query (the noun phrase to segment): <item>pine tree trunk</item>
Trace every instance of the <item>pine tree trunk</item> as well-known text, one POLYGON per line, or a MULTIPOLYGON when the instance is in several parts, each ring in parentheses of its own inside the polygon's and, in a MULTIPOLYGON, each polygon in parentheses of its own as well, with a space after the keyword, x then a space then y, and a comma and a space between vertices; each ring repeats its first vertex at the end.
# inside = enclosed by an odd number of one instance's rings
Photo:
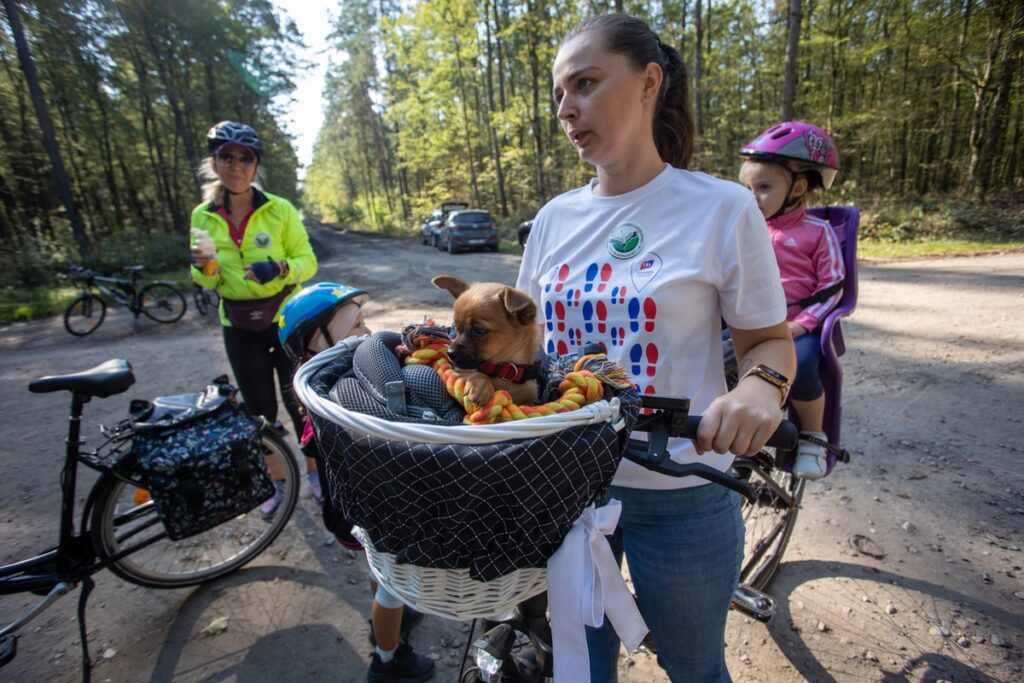
POLYGON ((984 164, 983 154, 984 136, 983 130, 987 120, 990 103, 986 96, 990 86, 999 44, 1001 43, 1002 27, 998 26, 989 42, 990 48, 983 75, 979 83, 974 84, 975 96, 974 108, 971 121, 971 128, 969 137, 971 153, 967 177, 967 184, 965 189, 969 192, 976 193, 981 189, 981 170, 984 164))
POLYGON ((950 116, 951 121, 945 156, 945 162, 940 185, 941 191, 947 191, 953 183, 955 170, 959 166, 955 162, 959 148, 960 104, 960 91, 961 81, 960 66, 963 62, 967 39, 973 0, 964 0, 963 12, 963 22, 958 42, 957 57, 957 63, 952 70, 953 74, 953 80, 951 93, 952 105, 950 116))
POLYGON ((482 202, 478 184, 475 156, 475 147, 470 128, 470 118, 468 110, 468 97, 464 79, 460 48, 460 43, 456 37, 455 42, 455 52, 457 71, 457 79, 462 105, 463 125, 466 149, 468 157, 470 175, 475 205, 482 206, 482 202))
POLYGON ((794 106, 797 72, 799 43, 801 26, 801 0, 790 0, 789 5, 788 19, 787 42, 784 71, 784 79, 780 112, 780 120, 785 121, 795 120, 794 106))
POLYGON ((170 181, 167 174, 167 165, 164 155, 164 149, 158 135, 156 119, 149 91, 147 67, 139 50, 133 44, 129 49, 140 92, 139 105, 143 126, 143 135, 145 139, 150 163, 163 205, 160 215, 165 228, 185 224, 179 208, 173 199, 170 181), (166 224, 170 216, 171 225, 166 224))
POLYGON ((90 259, 93 254, 92 245, 87 235, 84 223, 77 209, 67 173, 62 160, 51 120, 46 105, 35 67, 14 0, 3 0, 8 19, 20 61, 31 96, 45 145, 51 164, 58 194, 63 204, 76 242, 83 258, 90 259))
MULTIPOLYGON (((531 26, 528 30, 527 40, 529 52, 531 100, 530 99, 531 125, 533 137, 534 163, 535 176, 537 185, 537 206, 543 206, 547 200, 547 192, 545 176, 543 165, 544 157, 539 97, 540 93, 540 66, 537 51, 537 41, 531 26)), ((532 2, 530 7, 532 11, 536 9, 532 2)))
POLYGON ((694 4, 694 26, 695 30, 694 53, 694 75, 693 80, 694 88, 695 124, 694 133, 695 141, 694 148, 695 152, 700 148, 702 134, 704 129, 702 80, 703 76, 703 36, 702 5, 701 0, 696 0, 694 4))
POLYGON ((1024 5, 1017 1, 1012 16, 1007 2, 999 3, 1004 11, 999 14, 1008 23, 1012 23, 1011 29, 1005 33, 1006 41, 1000 66, 1000 72, 997 82, 997 87, 983 149, 983 163, 980 170, 980 191, 983 198, 991 186, 997 159, 997 145, 1007 127, 1010 96, 1014 77, 1017 70, 1021 50, 1024 45, 1024 5))
MULTIPOLYGON (((487 112, 486 122, 492 157, 494 161, 495 170, 497 199, 500 207, 501 216, 506 219, 509 215, 509 211, 505 189, 505 182, 501 156, 501 151, 493 121, 495 112, 494 81, 493 75, 494 67, 494 48, 491 31, 490 14, 492 3, 488 0, 485 4, 486 13, 484 20, 485 26, 486 56, 486 84, 487 112)), ((497 24, 496 7, 495 8, 495 24, 497 24)))

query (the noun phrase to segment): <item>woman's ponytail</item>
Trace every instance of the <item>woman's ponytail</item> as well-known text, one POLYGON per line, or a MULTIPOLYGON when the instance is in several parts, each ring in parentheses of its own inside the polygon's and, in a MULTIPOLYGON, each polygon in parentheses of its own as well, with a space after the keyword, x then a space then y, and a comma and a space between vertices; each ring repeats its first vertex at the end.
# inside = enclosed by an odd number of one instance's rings
POLYGON ((694 124, 690 109, 686 69, 676 48, 658 41, 658 49, 664 56, 664 61, 659 62, 662 67, 663 79, 653 127, 656 146, 662 159, 673 166, 682 169, 687 168, 693 152, 694 124))

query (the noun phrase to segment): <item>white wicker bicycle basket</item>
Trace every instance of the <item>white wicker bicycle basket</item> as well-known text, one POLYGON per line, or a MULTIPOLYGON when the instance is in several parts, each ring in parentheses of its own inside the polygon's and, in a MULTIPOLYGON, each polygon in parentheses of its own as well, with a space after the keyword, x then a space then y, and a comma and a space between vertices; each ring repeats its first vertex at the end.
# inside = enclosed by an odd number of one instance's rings
POLYGON ((584 509, 606 492, 637 415, 639 400, 633 390, 620 390, 603 400, 570 412, 500 424, 469 426, 433 423, 391 415, 374 404, 347 398, 372 380, 359 371, 361 353, 366 357, 380 335, 352 338, 316 356, 298 370, 294 382, 297 397, 307 407, 326 466, 328 487, 334 504, 355 524, 374 578, 405 603, 429 614, 455 619, 485 618, 506 612, 525 599, 546 590, 545 564, 584 509))
POLYGON ((397 563, 394 554, 377 551, 364 531, 357 526, 353 532, 364 546, 370 570, 376 580, 404 603, 422 612, 449 619, 462 620, 492 617, 509 611, 521 602, 546 590, 546 568, 518 569, 490 581, 480 581, 470 578, 468 569, 440 569, 397 563))

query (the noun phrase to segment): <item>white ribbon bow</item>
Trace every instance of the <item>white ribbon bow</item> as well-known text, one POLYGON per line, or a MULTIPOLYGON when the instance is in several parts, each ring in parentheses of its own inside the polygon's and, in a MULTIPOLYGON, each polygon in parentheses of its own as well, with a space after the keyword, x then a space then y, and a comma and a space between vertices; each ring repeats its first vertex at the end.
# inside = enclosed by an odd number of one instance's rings
POLYGON ((606 613, 628 652, 636 651, 648 629, 627 586, 605 536, 614 532, 621 512, 621 502, 613 499, 600 508, 589 506, 575 523, 560 547, 547 563, 547 578, 553 642, 555 682, 560 683, 590 683, 590 673, 585 626, 601 627, 606 613))

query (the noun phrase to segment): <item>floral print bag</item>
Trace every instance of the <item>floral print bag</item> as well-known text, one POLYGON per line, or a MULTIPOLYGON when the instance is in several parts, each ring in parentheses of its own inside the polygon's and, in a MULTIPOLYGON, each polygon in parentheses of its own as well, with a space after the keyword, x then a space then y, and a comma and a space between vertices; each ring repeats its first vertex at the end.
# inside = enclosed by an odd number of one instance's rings
POLYGON ((192 394, 161 399, 185 399, 181 404, 194 400, 192 408, 179 422, 165 416, 160 425, 136 423, 130 457, 121 466, 128 465, 133 479, 137 479, 150 491, 158 514, 172 540, 178 540, 200 533, 252 509, 273 495, 275 490, 268 473, 261 443, 262 419, 251 415, 245 407, 225 399, 201 402, 212 394, 209 389, 205 394, 192 394))

